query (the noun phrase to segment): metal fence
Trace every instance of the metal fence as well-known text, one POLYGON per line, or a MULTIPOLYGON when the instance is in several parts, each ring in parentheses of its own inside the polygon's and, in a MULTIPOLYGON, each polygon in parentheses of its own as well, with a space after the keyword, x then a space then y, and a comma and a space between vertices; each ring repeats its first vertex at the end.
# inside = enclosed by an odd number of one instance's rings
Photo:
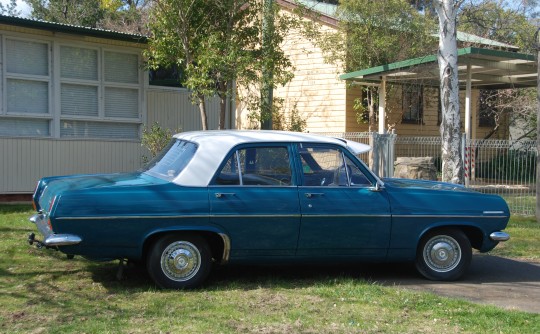
MULTIPOLYGON (((536 141, 532 140, 513 141, 509 140, 470 140, 464 147, 464 159, 467 181, 466 186, 483 193, 491 193, 500 195, 506 200, 512 213, 518 215, 535 215, 536 205, 536 160, 537 156, 536 141)), ((371 133, 321 133, 328 136, 338 137, 371 145, 378 152, 386 156, 386 160, 392 162, 399 157, 433 157, 440 179, 441 163, 441 137, 407 137, 392 135, 388 137, 380 137, 371 133), (378 142, 385 140, 385 146, 388 142, 390 137, 390 148, 381 147, 378 142)), ((373 158, 373 154, 366 154, 360 157, 379 175, 392 175, 392 172, 380 167, 380 162, 373 158)))

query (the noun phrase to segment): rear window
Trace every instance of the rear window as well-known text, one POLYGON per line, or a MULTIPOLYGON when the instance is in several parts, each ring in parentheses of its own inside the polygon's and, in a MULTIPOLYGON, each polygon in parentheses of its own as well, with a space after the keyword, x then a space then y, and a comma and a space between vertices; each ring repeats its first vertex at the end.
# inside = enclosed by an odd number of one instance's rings
POLYGON ((197 149, 197 145, 187 141, 177 139, 173 139, 164 150, 153 159, 143 168, 142 172, 146 173, 153 176, 170 181, 182 172, 193 157, 197 149))

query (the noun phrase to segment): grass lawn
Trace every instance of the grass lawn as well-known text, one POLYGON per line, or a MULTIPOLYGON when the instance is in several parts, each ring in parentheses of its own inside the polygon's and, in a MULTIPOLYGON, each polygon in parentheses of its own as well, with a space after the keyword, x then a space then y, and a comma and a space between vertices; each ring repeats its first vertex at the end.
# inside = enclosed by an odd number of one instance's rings
MULTIPOLYGON (((127 268, 125 281, 116 280, 116 262, 96 263, 77 257, 70 261, 61 253, 50 250, 39 250, 26 244, 25 239, 28 233, 36 230, 27 220, 32 213, 29 206, 0 206, 0 228, 2 240, 0 244, 0 333, 540 333, 540 315, 483 306, 459 300, 440 297, 427 293, 418 293, 395 287, 384 287, 358 278, 354 270, 344 270, 337 268, 308 268, 306 272, 296 268, 219 268, 211 277, 206 287, 192 291, 163 291, 156 289, 141 267, 127 268)), ((498 255, 539 259, 540 226, 531 219, 515 218, 508 229, 513 241, 493 252, 498 255)))

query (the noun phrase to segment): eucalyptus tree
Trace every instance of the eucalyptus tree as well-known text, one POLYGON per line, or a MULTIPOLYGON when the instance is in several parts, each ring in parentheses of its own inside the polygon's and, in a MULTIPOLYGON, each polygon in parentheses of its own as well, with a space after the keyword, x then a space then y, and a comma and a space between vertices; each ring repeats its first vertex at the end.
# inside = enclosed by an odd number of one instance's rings
POLYGON ((463 183, 464 179, 464 173, 463 162, 461 152, 461 143, 462 141, 459 97, 457 37, 457 27, 456 20, 458 12, 463 0, 433 0, 433 5, 438 16, 439 22, 439 47, 437 55, 439 68, 440 84, 441 111, 442 117, 440 128, 442 144, 442 180, 447 182, 456 183, 463 183))
POLYGON ((105 11, 101 5, 100 0, 24 0, 31 8, 31 16, 32 18, 46 21, 90 27, 98 27, 98 23, 103 19, 105 11))
POLYGON ((17 10, 17 5, 16 0, 10 0, 10 2, 4 5, 5 4, 0 3, 0 14, 3 15, 17 16, 20 15, 21 12, 17 10))
POLYGON ((214 0, 210 1, 190 0, 155 0, 150 16, 150 26, 151 35, 147 52, 149 68, 175 66, 183 71, 182 84, 192 91, 193 102, 198 105, 203 129, 208 129, 207 115, 205 98, 218 95, 220 99, 220 112, 219 129, 225 128, 225 114, 227 98, 233 93, 233 82, 246 87, 260 82, 261 69, 270 62, 275 70, 271 84, 284 83, 291 78, 289 61, 279 46, 287 29, 280 21, 275 25, 275 30, 270 41, 272 53, 261 53, 261 2, 256 0, 214 0))

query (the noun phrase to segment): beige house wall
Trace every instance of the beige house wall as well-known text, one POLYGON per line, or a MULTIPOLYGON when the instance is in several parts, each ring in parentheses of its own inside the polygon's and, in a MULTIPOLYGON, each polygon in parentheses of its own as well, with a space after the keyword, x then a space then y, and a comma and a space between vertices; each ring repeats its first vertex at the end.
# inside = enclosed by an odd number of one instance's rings
MULTIPOLYGON (((336 66, 325 63, 322 51, 302 35, 299 30, 293 29, 288 34, 282 46, 286 54, 289 58, 294 68, 294 78, 285 86, 274 89, 274 97, 284 99, 283 111, 287 119, 291 110, 298 110, 302 118, 306 120, 307 130, 311 132, 346 132, 346 83, 339 79, 340 71, 336 66)), ((243 129, 254 127, 247 119, 248 112, 241 103, 237 103, 237 127, 243 129)), ((331 26, 321 25, 322 30, 335 30, 331 26)), ((280 14, 287 15, 293 15, 289 12, 283 9, 280 14)), ((258 90, 252 90, 251 94, 258 94, 258 90)), ((246 89, 241 89, 241 93, 246 94, 246 89)))

